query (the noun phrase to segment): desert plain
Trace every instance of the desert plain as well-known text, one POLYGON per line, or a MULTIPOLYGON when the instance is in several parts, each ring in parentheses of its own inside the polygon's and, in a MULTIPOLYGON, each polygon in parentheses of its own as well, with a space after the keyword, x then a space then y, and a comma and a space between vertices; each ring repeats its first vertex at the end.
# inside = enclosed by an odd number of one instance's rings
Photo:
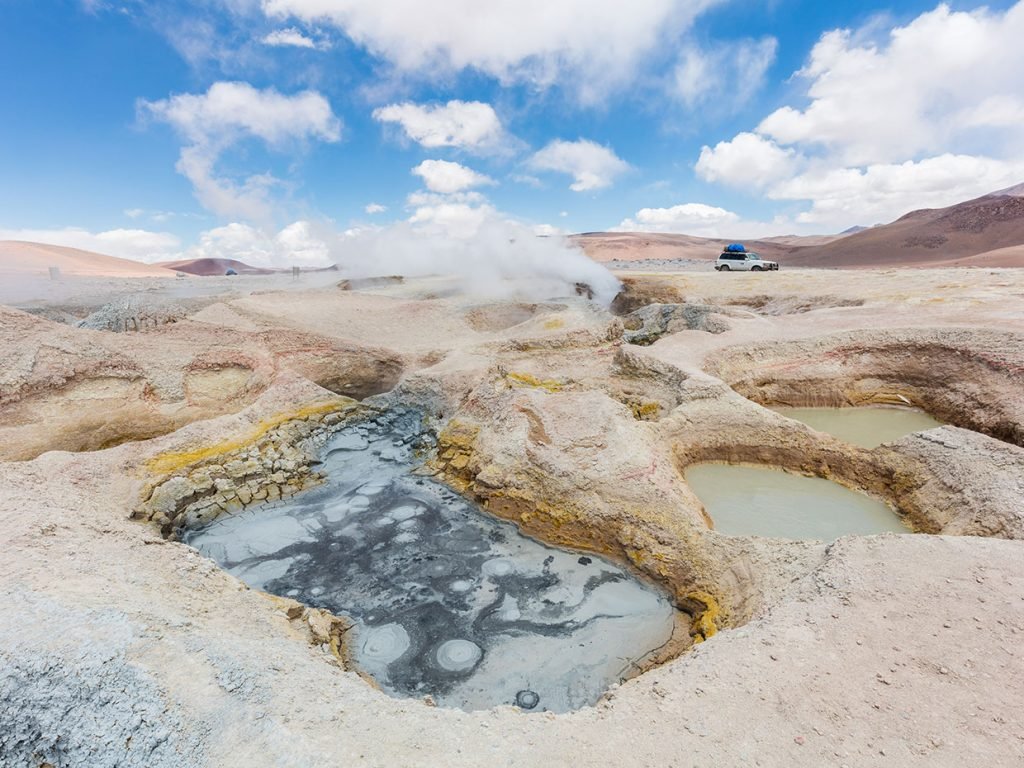
POLYGON ((1024 447, 1024 270, 999 268, 791 269, 759 274, 719 274, 699 264, 676 272, 619 271, 622 289, 609 308, 587 298, 586 286, 546 300, 480 299, 445 277, 343 280, 341 276, 221 278, 197 278, 79 276, 72 292, 50 288, 8 294, 0 311, 0 516, 3 528, 0 688, 4 722, 0 750, 11 765, 228 766, 583 766, 904 766, 1017 765, 1024 761, 1024 447), (422 409, 438 442, 422 470, 542 542, 608 557, 669 594, 679 617, 671 645, 591 706, 566 714, 521 711, 510 705, 472 713, 384 695, 349 662, 346 621, 298 602, 253 590, 179 540, 188 527, 317 486, 318 451, 335 425, 398 406, 422 409), (684 479, 686 467, 706 461, 756 464, 829 479, 882 500, 898 512, 909 532, 820 542, 722 535, 684 479), (913 404, 945 424, 867 450, 778 415, 768 405, 860 406, 870 404, 913 404))

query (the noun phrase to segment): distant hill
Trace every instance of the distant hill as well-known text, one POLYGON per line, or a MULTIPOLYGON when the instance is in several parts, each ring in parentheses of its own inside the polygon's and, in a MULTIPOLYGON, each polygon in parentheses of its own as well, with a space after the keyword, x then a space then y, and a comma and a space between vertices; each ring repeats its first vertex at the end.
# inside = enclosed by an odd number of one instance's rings
MULTIPOLYGON (((159 263, 164 268, 196 276, 224 276, 230 268, 238 275, 265 275, 285 273, 291 272, 291 267, 275 268, 254 267, 238 260, 226 258, 201 258, 159 263)), ((337 265, 331 265, 326 267, 316 268, 304 267, 300 268, 303 273, 312 272, 337 271, 337 265)))
POLYGON ((68 247, 24 241, 0 241, 0 274, 48 276, 50 267, 54 267, 60 270, 61 275, 84 277, 173 277, 174 273, 159 266, 68 247))
POLYGON ((170 270, 198 276, 224 276, 229 269, 240 275, 265 275, 280 271, 266 268, 254 267, 238 260, 226 258, 201 258, 164 262, 160 262, 160 266, 170 270))
POLYGON ((1019 247, 1024 245, 1024 185, 1020 185, 945 208, 913 211, 891 223, 870 228, 824 245, 802 249, 791 254, 784 263, 796 266, 861 267, 886 266, 976 265, 981 266, 1024 266, 1024 259, 1017 256, 1019 247))
MULTIPOLYGON (((946 208, 914 211, 891 223, 869 227, 855 226, 837 235, 768 237, 757 240, 741 240, 749 250, 787 266, 828 267, 957 266, 1024 267, 1024 183, 946 208)), ((631 232, 594 232, 570 236, 570 240, 596 261, 689 260, 714 260, 724 245, 737 239, 705 238, 681 234, 631 232)))

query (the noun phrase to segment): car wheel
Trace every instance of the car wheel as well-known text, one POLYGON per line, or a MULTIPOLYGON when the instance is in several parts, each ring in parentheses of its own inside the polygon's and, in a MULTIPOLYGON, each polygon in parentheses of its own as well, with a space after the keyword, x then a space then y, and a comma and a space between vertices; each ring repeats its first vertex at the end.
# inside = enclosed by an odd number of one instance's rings
POLYGON ((753 266, 752 268, 751 266, 751 271, 762 271, 762 268, 759 266, 753 266))
POLYGON ((727 265, 722 265, 718 267, 719 272, 720 271, 730 271, 730 267, 727 265))

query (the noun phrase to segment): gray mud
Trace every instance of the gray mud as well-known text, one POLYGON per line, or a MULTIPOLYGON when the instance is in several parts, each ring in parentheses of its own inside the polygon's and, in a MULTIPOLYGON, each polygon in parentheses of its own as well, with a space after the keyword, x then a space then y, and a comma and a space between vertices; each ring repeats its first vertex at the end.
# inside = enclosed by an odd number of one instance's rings
POLYGON ((443 485, 412 473, 418 454, 430 447, 417 414, 403 412, 348 428, 332 439, 324 459, 328 484, 294 499, 251 509, 186 534, 184 540, 252 586, 351 618, 356 624, 349 644, 354 663, 392 696, 433 698, 440 705, 473 710, 508 704, 528 710, 564 712, 594 703, 612 685, 631 675, 645 657, 668 642, 673 628, 673 610, 666 597, 602 558, 547 547, 520 534, 513 525, 497 521, 443 485))

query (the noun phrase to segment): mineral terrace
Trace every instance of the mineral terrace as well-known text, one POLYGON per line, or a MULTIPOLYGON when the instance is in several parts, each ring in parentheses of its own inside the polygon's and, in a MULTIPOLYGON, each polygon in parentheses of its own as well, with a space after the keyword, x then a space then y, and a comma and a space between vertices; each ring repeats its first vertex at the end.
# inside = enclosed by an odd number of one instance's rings
POLYGON ((0 517, 4 539, 0 564, 0 763, 13 766, 755 766, 1007 766, 1024 764, 1024 274, 1008 269, 622 274, 624 289, 609 310, 576 295, 539 303, 485 302, 455 292, 443 279, 362 281, 296 291, 268 280, 260 291, 202 298, 137 323, 134 283, 126 279, 92 309, 96 329, 54 322, 66 309, 38 304, 0 310, 0 517), (637 675, 608 691, 595 705, 556 715, 507 705, 467 712, 424 699, 390 697, 352 667, 347 620, 327 611, 253 589, 183 542, 193 527, 320 487, 324 446, 344 425, 399 407, 425 413, 435 445, 419 470, 544 543, 603 556, 665 591, 677 612, 672 642, 637 675), (688 465, 708 461, 752 463, 826 478, 884 499, 915 532, 817 542, 723 536, 683 479, 688 465), (855 447, 763 406, 914 404, 948 425, 868 449, 855 447))

